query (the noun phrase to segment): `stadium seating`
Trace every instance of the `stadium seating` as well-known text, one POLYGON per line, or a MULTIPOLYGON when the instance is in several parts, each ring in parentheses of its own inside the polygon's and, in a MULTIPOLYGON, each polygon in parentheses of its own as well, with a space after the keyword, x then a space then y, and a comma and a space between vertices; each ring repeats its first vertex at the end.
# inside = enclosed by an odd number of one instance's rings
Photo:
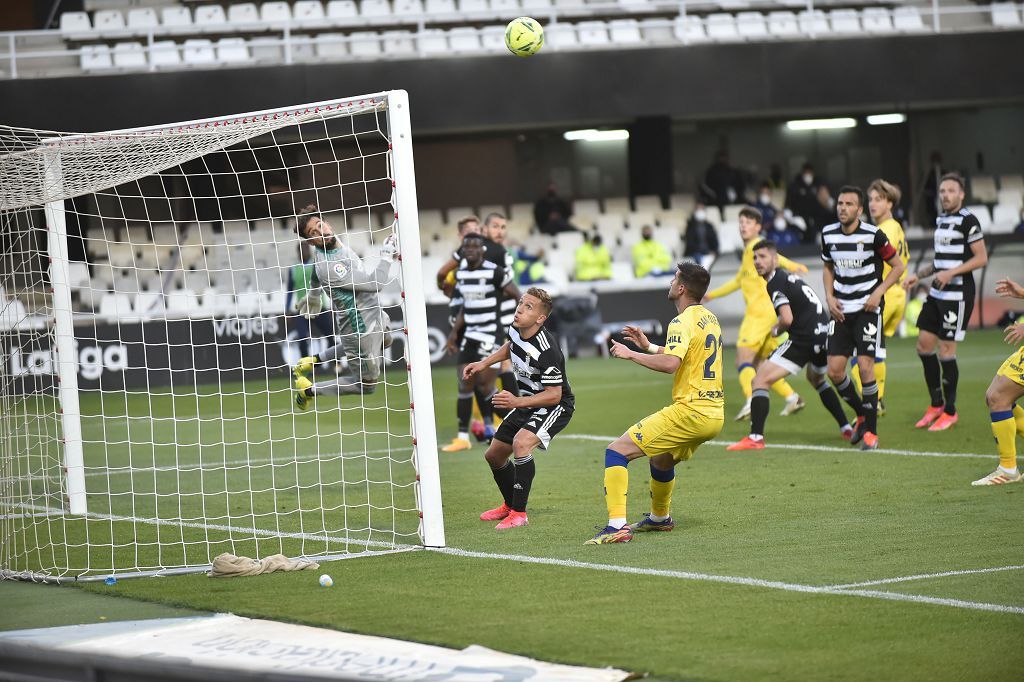
POLYGON ((991 176, 983 175, 973 175, 969 179, 970 196, 972 200, 985 203, 995 203, 998 199, 995 178, 991 176))
POLYGON ((124 16, 119 10, 100 10, 95 13, 94 18, 94 29, 102 36, 109 36, 121 34, 126 29, 124 16))
POLYGON ((88 45, 83 47, 81 51, 80 60, 81 68, 85 71, 98 71, 107 70, 113 67, 110 49, 105 45, 88 45))
POLYGON ((788 38, 800 35, 800 27, 797 22, 797 17, 793 12, 785 11, 778 11, 769 13, 768 18, 768 30, 771 35, 781 38, 788 38))
POLYGON ((674 20, 673 29, 674 34, 679 41, 685 44, 697 43, 709 41, 708 35, 705 30, 704 24, 699 17, 691 16, 680 16, 674 20))
POLYGON ((91 36, 93 32, 93 25, 87 12, 65 12, 60 15, 59 29, 62 36, 68 40, 77 40, 91 36))
POLYGON ((158 14, 154 8, 144 7, 146 8, 134 8, 128 11, 126 26, 136 35, 145 34, 151 31, 158 30, 160 26, 158 14))
POLYGON ((1021 15, 1017 8, 1017 4, 1010 2, 996 2, 992 4, 990 9, 992 25, 998 28, 1020 28, 1022 24, 1021 15))
POLYGON ((879 7, 868 7, 863 10, 861 14, 863 29, 869 33, 879 34, 892 33, 894 29, 892 16, 888 9, 879 7))
POLYGON ((715 41, 723 42, 736 41, 741 39, 733 15, 726 13, 714 13, 707 16, 706 21, 707 33, 708 37, 715 41))
POLYGON ((345 35, 340 33, 322 33, 315 37, 314 42, 314 48, 317 56, 329 59, 342 59, 348 56, 349 52, 347 39, 345 35))
POLYGON ((835 9, 828 12, 831 31, 836 34, 859 34, 862 29, 860 19, 856 10, 850 9, 835 9))
POLYGON ((896 7, 893 11, 893 24, 896 31, 907 33, 922 32, 927 30, 920 13, 918 7, 896 7))
POLYGON ((259 10, 255 3, 231 4, 227 10, 227 23, 237 30, 255 30, 259 25, 260 19, 259 10))
POLYGON ((757 40, 769 38, 769 33, 764 15, 758 12, 741 12, 736 15, 736 24, 738 35, 748 40, 757 40))
POLYGON ((227 21, 227 18, 223 8, 219 5, 200 5, 194 10, 193 21, 195 27, 203 32, 219 32, 223 30, 227 21))
POLYGON ((138 69, 147 67, 147 59, 145 51, 141 43, 135 42, 122 42, 115 45, 112 52, 113 61, 113 65, 118 68, 127 69, 138 69))
POLYGON ((333 0, 327 4, 326 11, 326 17, 330 20, 337 24, 348 24, 353 23, 358 17, 358 8, 354 0, 333 0))
POLYGON ((611 20, 608 25, 610 37, 613 42, 623 45, 631 45, 643 43, 639 22, 635 19, 611 20))
POLYGON ((186 33, 193 30, 193 20, 191 10, 186 7, 166 7, 161 9, 161 25, 166 33, 186 33))

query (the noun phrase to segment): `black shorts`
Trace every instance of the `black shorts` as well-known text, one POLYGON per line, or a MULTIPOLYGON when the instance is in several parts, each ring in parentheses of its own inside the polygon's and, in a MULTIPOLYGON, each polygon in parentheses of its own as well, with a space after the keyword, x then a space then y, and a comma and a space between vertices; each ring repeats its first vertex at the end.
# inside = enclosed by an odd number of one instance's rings
POLYGON ((567 426, 574 412, 574 407, 561 403, 551 408, 515 408, 504 419, 494 435, 494 439, 508 444, 512 443, 516 434, 520 429, 524 429, 536 435, 540 439, 542 449, 547 449, 549 444, 553 437, 567 426))
POLYGON ((809 364, 816 373, 823 374, 827 373, 827 358, 826 351, 827 337, 823 335, 812 339, 789 339, 777 348, 769 357, 769 361, 787 370, 792 374, 797 374, 804 367, 809 364))
POLYGON ((866 356, 875 357, 882 347, 883 330, 882 315, 882 309, 870 313, 863 311, 846 313, 842 322, 834 319, 830 321, 827 345, 827 355, 848 357, 857 356, 866 356))
MULTIPOLYGON (((488 343, 473 339, 463 337, 460 344, 460 349, 458 359, 458 364, 463 365, 480 361, 494 353, 497 348, 493 343, 488 343)), ((495 363, 494 367, 500 366, 495 363)))
POLYGON ((919 329, 933 333, 943 340, 960 342, 964 340, 967 326, 972 314, 974 305, 974 291, 964 291, 964 300, 958 301, 950 301, 937 299, 929 295, 923 305, 916 324, 919 329))

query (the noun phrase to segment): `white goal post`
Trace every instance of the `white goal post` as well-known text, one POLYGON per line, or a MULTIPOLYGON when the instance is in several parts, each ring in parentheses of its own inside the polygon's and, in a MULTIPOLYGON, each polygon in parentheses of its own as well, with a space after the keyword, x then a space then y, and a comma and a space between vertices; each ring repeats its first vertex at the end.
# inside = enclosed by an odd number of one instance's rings
POLYGON ((0 472, 0 576, 61 581, 206 570, 220 552, 260 557, 278 553, 319 559, 445 545, 408 97, 402 90, 196 121, 101 133, 69 134, 0 127, 0 472), (301 209, 310 204, 360 260, 331 267, 358 268, 374 276, 357 290, 327 290, 328 311, 309 321, 297 313, 296 302, 314 284, 308 249, 294 231, 301 209), (338 346, 346 350, 315 368, 311 380, 337 389, 317 392, 307 410, 296 404, 295 364, 299 357, 338 346), (379 249, 387 236, 396 234, 401 256, 389 268, 379 249), (367 304, 391 320, 385 334, 366 322, 367 304))

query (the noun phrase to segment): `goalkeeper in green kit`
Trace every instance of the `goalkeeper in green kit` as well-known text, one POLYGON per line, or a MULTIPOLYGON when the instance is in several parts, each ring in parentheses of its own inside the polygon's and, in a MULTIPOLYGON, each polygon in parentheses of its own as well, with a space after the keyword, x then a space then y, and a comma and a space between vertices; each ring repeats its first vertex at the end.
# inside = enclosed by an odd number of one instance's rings
POLYGON ((296 224, 296 233, 313 248, 313 273, 308 293, 297 305, 298 311, 308 319, 320 314, 323 303, 322 292, 326 293, 336 320, 336 330, 340 343, 316 355, 301 358, 292 370, 295 376, 295 404, 302 410, 308 409, 314 396, 374 393, 382 369, 384 348, 390 345, 392 339, 389 330, 390 318, 380 305, 379 291, 390 282, 389 272, 398 252, 397 236, 392 234, 382 243, 379 261, 374 269, 367 270, 361 258, 335 236, 329 223, 323 220, 316 204, 300 209, 296 224), (315 383, 309 378, 318 363, 338 360, 344 355, 349 363, 346 373, 315 383))

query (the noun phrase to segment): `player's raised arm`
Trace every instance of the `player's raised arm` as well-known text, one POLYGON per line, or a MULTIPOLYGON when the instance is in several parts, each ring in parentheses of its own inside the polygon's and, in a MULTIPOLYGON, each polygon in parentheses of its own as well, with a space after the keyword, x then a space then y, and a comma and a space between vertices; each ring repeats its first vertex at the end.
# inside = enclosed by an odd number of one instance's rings
POLYGON ((780 254, 778 256, 778 262, 780 266, 788 272, 797 273, 806 273, 809 271, 808 267, 798 262, 789 259, 780 254))
POLYGON ((672 374, 676 372, 681 363, 681 358, 673 355, 656 352, 652 354, 638 352, 630 349, 625 345, 613 340, 611 350, 611 354, 614 358, 631 360, 637 364, 655 371, 672 374))

